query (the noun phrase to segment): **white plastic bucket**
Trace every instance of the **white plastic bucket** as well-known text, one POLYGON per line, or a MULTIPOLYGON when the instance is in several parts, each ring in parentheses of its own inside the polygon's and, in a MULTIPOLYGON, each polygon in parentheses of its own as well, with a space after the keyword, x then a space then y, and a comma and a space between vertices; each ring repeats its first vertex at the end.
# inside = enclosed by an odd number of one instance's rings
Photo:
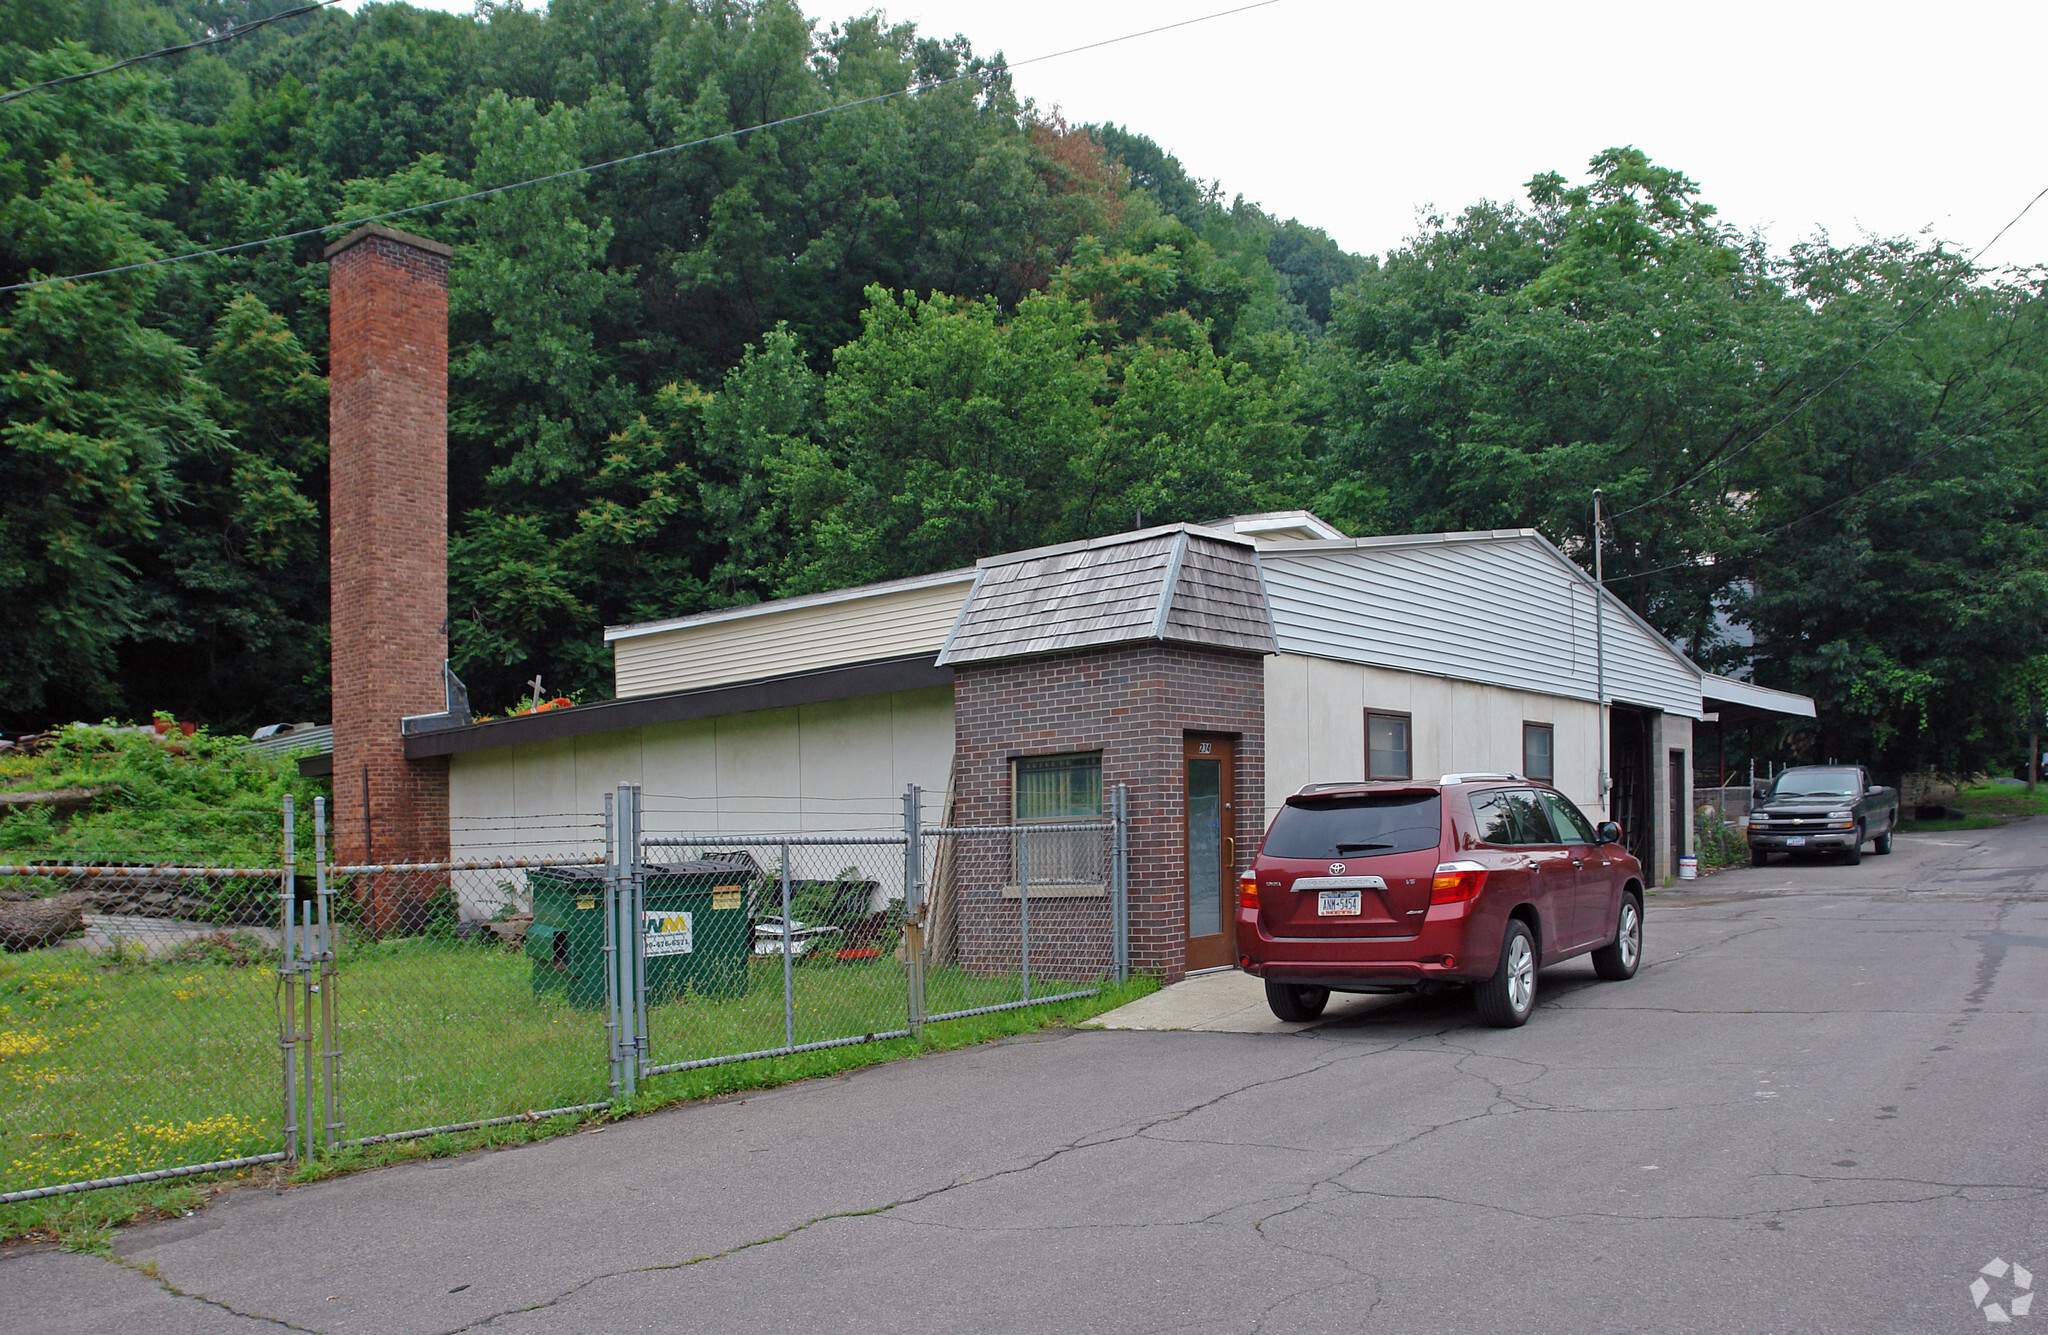
POLYGON ((1679 862, 1679 879, 1684 880, 1692 880, 1697 879, 1698 871, 1698 859, 1696 855, 1681 855, 1679 862))

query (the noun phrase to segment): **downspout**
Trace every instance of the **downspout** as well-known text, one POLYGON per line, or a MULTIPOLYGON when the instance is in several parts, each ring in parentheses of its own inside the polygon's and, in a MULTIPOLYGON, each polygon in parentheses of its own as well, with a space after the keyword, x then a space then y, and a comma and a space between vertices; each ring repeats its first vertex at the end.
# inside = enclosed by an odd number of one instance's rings
POLYGON ((1596 706, 1598 713, 1598 795, 1603 818, 1611 817, 1608 807, 1610 780, 1608 768, 1608 715, 1604 676, 1604 554, 1603 550, 1602 491, 1597 488, 1593 491, 1596 597, 1596 706))

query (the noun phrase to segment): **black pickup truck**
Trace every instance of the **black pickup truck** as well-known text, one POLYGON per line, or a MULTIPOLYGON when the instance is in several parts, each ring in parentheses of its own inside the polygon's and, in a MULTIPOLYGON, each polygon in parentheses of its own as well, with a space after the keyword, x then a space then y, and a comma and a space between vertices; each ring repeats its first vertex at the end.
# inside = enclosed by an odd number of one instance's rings
POLYGON ((1799 766, 1782 771, 1751 811, 1747 836, 1754 866, 1764 866, 1772 853, 1830 852, 1850 866, 1860 861, 1863 842, 1872 841, 1874 854, 1890 854, 1900 811, 1897 790, 1873 784, 1867 771, 1859 766, 1799 766))

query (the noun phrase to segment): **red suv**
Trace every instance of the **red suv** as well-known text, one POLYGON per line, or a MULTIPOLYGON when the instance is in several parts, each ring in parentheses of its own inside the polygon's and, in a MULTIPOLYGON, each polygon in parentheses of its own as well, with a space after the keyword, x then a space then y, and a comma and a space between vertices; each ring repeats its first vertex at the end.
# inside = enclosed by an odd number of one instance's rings
POLYGON ((1240 968, 1265 980, 1269 1005, 1280 1020, 1304 1021, 1321 1014, 1330 993, 1429 992, 1448 985, 1472 985, 1480 1018, 1496 1026, 1519 1026, 1534 1009, 1537 970, 1590 950, 1597 974, 1610 981, 1632 978, 1641 959, 1644 881, 1640 863, 1620 846, 1621 828, 1610 821, 1595 828, 1571 801, 1546 784, 1509 774, 1461 774, 1432 783, 1403 781, 1312 785, 1289 798, 1274 819, 1251 869, 1241 874, 1236 928, 1240 968))

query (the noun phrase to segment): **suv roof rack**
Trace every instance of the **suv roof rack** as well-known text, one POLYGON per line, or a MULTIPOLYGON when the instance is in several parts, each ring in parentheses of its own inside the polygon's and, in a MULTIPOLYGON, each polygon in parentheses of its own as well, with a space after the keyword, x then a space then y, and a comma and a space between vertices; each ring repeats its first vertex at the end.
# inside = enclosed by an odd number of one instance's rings
POLYGON ((1298 789, 1295 795, 1302 795, 1320 792, 1359 787, 1369 782, 1365 780, 1354 780, 1350 781, 1313 783, 1305 785, 1298 789))
POLYGON ((1446 774, 1437 781, 1443 785, 1459 784, 1478 781, 1509 781, 1532 782, 1526 776, 1511 772, 1467 772, 1446 774))

